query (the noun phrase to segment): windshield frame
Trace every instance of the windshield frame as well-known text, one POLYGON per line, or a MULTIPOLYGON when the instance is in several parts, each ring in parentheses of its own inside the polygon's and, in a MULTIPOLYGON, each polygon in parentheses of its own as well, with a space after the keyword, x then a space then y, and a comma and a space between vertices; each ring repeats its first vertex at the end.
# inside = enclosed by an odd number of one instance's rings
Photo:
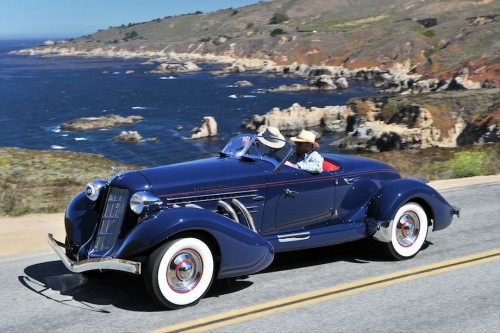
POLYGON ((284 145, 280 148, 274 148, 267 145, 263 142, 259 140, 257 135, 253 134, 241 134, 231 138, 219 154, 225 157, 235 157, 239 159, 256 161, 254 160, 262 160, 270 162, 274 164, 276 169, 286 162, 293 151, 292 145, 285 140, 283 140, 273 137, 262 137, 267 139, 271 139, 274 141, 281 141, 284 145))

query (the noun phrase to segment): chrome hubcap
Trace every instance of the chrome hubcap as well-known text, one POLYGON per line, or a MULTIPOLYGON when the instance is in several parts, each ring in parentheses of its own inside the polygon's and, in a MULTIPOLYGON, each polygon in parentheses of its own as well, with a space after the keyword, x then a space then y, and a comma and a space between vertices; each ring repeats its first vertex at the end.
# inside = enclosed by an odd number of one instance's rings
POLYGON ((396 230, 396 238, 399 244, 404 247, 409 247, 413 245, 418 238, 421 226, 418 216, 415 212, 411 211, 407 211, 401 216, 397 223, 396 230))
POLYGON ((167 276, 166 276, 169 287, 174 291, 178 293, 185 293, 190 291, 196 287, 201 278, 203 270, 203 263, 201 257, 195 250, 186 249, 177 253, 170 262, 167 271, 167 276))

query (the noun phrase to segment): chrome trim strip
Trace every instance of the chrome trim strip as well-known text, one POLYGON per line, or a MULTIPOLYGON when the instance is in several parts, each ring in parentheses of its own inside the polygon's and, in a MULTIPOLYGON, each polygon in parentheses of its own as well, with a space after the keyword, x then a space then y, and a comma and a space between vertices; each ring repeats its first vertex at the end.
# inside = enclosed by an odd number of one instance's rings
POLYGON ((289 242, 306 240, 310 238, 310 232, 298 232, 300 233, 295 233, 282 235, 278 235, 278 240, 280 243, 289 242))
POLYGON ((250 190, 248 191, 229 192, 221 193, 217 193, 205 195, 178 197, 167 198, 166 200, 168 205, 172 205, 177 204, 179 205, 189 203, 197 202, 216 201, 228 199, 231 199, 235 197, 241 198, 248 197, 255 197, 257 190, 250 190))
POLYGON ((135 274, 141 274, 141 263, 127 260, 110 258, 101 258, 89 259, 78 261, 74 261, 68 258, 50 233, 48 235, 48 242, 51 247, 59 257, 68 270, 75 273, 78 273, 91 270, 115 270, 127 272, 135 274))

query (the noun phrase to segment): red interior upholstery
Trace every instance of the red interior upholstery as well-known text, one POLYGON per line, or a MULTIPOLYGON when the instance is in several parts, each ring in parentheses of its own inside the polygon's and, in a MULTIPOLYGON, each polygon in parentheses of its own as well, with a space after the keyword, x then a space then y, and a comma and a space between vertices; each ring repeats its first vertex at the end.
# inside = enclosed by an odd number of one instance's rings
POLYGON ((324 160, 323 165, 323 171, 326 172, 324 171, 328 172, 335 171, 339 170, 340 167, 334 163, 326 160, 324 160))

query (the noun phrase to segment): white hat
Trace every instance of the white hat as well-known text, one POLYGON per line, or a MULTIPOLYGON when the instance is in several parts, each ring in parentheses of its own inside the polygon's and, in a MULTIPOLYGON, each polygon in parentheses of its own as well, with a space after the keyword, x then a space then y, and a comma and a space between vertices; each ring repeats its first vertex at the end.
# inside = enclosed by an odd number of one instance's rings
POLYGON ((257 139, 264 144, 272 148, 282 148, 285 144, 285 138, 280 132, 278 128, 270 126, 267 126, 266 128, 260 131, 257 135, 257 139))
POLYGON ((289 139, 295 142, 303 142, 312 143, 314 146, 314 148, 319 148, 320 145, 319 144, 315 142, 316 137, 314 133, 311 132, 306 130, 302 130, 299 134, 299 135, 295 137, 292 137, 289 139))

